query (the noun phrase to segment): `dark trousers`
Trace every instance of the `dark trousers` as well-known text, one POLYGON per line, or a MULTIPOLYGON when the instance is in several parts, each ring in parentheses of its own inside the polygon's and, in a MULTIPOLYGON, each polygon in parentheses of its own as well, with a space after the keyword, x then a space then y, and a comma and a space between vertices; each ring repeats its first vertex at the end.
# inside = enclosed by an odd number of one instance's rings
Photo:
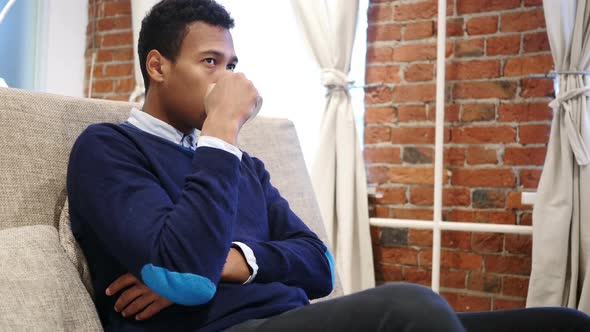
POLYGON ((492 331, 496 332, 507 331, 590 331, 590 317, 578 311, 564 308, 536 308, 474 313, 455 313, 445 300, 428 288, 418 285, 401 283, 383 286, 292 310, 270 318, 251 320, 229 328, 224 332, 307 331, 461 331, 478 332, 492 331))

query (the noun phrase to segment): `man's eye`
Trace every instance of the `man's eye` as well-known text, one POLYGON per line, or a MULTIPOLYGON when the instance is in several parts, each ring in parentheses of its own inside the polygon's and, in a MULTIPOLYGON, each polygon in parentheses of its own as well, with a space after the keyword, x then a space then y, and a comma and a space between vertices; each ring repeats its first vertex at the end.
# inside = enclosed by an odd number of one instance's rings
POLYGON ((230 64, 227 66, 227 70, 232 71, 234 71, 236 67, 236 65, 234 64, 230 64))
POLYGON ((216 60, 213 58, 207 58, 203 60, 208 64, 213 65, 217 64, 216 63, 216 60))

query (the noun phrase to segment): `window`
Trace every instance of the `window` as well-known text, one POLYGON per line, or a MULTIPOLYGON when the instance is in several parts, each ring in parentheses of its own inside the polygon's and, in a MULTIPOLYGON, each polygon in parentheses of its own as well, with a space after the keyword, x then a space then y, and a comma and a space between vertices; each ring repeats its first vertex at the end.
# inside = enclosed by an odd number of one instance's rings
MULTIPOLYGON (((235 49, 240 60, 236 71, 245 73, 255 84, 265 101, 260 113, 265 116, 287 118, 294 122, 307 166, 310 167, 316 152, 320 125, 325 102, 325 91, 320 81, 320 71, 299 30, 290 1, 262 0, 253 1, 231 0, 219 0, 231 14, 235 21, 235 27, 232 31, 235 49)), ((366 45, 366 10, 369 0, 361 0, 353 61, 350 78, 355 80, 355 85, 360 86, 364 85, 364 73, 366 45)), ((351 89, 357 127, 358 138, 362 137, 364 106, 364 92, 362 88, 351 89)))
MULTIPOLYGON (((47 0, 17 0, 10 10, 0 26, 0 76, 5 80, 9 87, 54 93, 79 97, 83 97, 84 61, 84 54, 86 35, 88 1, 72 0, 51 1, 47 0)), ((0 0, 0 8, 4 8, 9 0, 0 0)))
MULTIPOLYGON (((9 87, 33 90, 37 90, 39 80, 38 57, 40 42, 37 37, 39 30, 39 15, 42 3, 39 1, 16 1, 0 25, 0 66, 0 76, 5 80, 9 87)), ((7 4, 9 0, 0 0, 0 8, 4 8, 7 4)))

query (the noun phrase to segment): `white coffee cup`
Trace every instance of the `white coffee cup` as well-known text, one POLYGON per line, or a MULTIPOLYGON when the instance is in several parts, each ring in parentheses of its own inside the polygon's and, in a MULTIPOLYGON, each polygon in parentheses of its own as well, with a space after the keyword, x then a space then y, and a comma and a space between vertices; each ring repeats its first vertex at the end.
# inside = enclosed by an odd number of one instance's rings
MULTIPOLYGON (((256 117, 259 112, 261 108, 263 103, 263 99, 261 96, 257 96, 256 99, 255 105, 254 106, 254 110, 250 116, 246 121, 247 122, 256 117)), ((208 96, 215 86, 217 84, 213 83, 208 86, 205 97, 208 96)))

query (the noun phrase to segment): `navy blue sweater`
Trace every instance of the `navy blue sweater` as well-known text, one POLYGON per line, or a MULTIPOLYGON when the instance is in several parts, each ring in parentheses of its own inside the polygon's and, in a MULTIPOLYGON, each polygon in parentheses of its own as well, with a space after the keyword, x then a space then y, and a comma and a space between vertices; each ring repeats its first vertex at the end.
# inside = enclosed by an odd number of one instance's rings
POLYGON ((333 287, 333 266, 331 254, 314 233, 293 213, 287 202, 271 184, 269 175, 261 161, 244 153, 241 161, 235 156, 220 149, 201 147, 193 151, 128 125, 99 124, 90 126, 80 136, 73 147, 68 168, 67 184, 72 230, 87 258, 96 294, 95 302, 104 328, 109 331, 217 331, 250 319, 268 317, 308 304, 309 300, 329 294, 333 287), (150 319, 140 322, 122 316, 113 309, 118 295, 107 297, 104 292, 110 282, 130 271, 151 289, 175 303, 150 319), (219 278, 233 240, 243 242, 253 250, 259 269, 256 278, 247 285, 222 282, 219 278))

